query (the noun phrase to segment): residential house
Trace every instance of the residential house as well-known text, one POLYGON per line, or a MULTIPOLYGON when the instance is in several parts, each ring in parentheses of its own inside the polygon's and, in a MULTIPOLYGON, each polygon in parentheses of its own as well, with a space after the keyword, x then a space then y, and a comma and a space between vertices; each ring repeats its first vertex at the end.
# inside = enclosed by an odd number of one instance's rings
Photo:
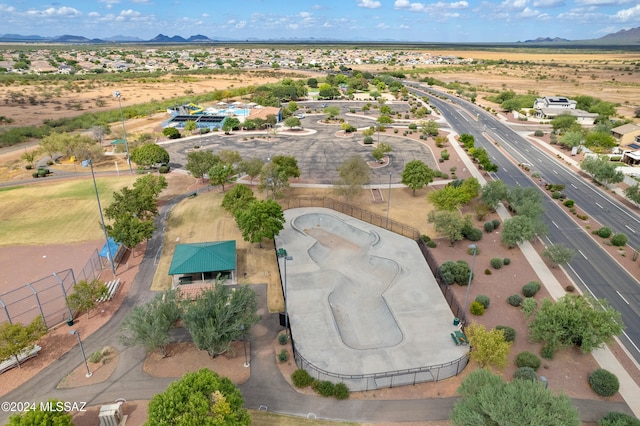
POLYGON ((534 102, 534 113, 537 118, 546 119, 552 119, 562 114, 569 114, 575 116, 578 123, 583 124, 590 125, 594 124, 598 114, 585 111, 576 108, 577 102, 565 97, 544 97, 542 98, 537 98, 534 102))

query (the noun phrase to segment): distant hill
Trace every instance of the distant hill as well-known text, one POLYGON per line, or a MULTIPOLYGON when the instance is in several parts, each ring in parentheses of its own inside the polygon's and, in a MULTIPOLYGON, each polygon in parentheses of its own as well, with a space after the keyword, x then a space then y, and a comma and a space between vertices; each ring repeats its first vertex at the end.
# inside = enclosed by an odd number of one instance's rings
POLYGON ((598 40, 606 42, 617 42, 623 44, 640 44, 640 27, 636 27, 628 30, 621 30, 615 33, 609 34, 597 39, 598 40))
POLYGON ((565 43, 570 41, 570 40, 562 38, 554 37, 556 38, 544 37, 539 37, 533 40, 526 40, 522 43, 548 43, 561 42, 565 43))
POLYGON ((150 40, 148 40, 148 42, 153 43, 183 43, 187 42, 187 40, 180 36, 176 36, 170 37, 162 34, 158 34, 157 36, 150 40))
POLYGON ((618 45, 623 46, 640 45, 640 27, 636 27, 628 30, 621 30, 615 33, 605 35, 605 36, 596 39, 578 40, 569 40, 562 38, 541 37, 531 40, 520 41, 517 43, 538 44, 548 44, 581 45, 618 45))

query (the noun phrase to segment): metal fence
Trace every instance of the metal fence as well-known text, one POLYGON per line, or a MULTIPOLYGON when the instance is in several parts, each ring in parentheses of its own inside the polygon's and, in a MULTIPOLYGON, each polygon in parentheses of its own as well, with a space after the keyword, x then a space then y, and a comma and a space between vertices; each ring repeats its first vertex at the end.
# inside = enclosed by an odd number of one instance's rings
MULTIPOLYGON (((447 363, 402 370, 356 375, 350 375, 334 373, 321 369, 304 358, 297 350, 291 328, 289 327, 289 333, 296 364, 317 379, 345 383, 352 391, 362 391, 390 387, 394 387, 441 380, 452 377, 460 373, 467 366, 469 359, 469 352, 465 353, 462 357, 447 363)), ((308 207, 320 207, 332 209, 376 226, 387 229, 398 234, 412 239, 416 242, 454 315, 459 318, 462 310, 449 285, 446 284, 439 274, 439 269, 437 261, 423 240, 418 230, 412 227, 349 204, 325 197, 298 197, 278 201, 284 209, 308 207)), ((282 278, 282 271, 280 271, 281 285, 284 295, 284 288, 282 278)), ((274 245, 274 251, 278 254, 274 245)))
POLYGON ((0 294, 0 322, 19 323, 27 325, 37 317, 42 315, 45 325, 49 328, 66 321, 72 314, 66 302, 66 297, 73 292, 73 288, 76 283, 76 279, 91 281, 100 277, 100 273, 105 266, 96 249, 77 276, 71 268, 46 276, 15 289, 0 294))

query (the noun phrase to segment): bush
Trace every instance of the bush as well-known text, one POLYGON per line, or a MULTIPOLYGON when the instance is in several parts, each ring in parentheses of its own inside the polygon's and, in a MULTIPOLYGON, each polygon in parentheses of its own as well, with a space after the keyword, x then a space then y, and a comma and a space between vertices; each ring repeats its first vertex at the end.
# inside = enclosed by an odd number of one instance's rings
POLYGON ((602 238, 608 238, 611 236, 612 232, 610 228, 606 227, 602 227, 599 229, 592 232, 602 238))
POLYGON ((507 326, 505 326, 499 325, 494 328, 497 330, 503 330, 504 340, 507 342, 512 342, 514 341, 516 336, 516 332, 514 328, 507 326))
POLYGON ((164 129, 163 128, 162 134, 170 139, 177 139, 181 137, 181 135, 178 129, 172 127, 168 127, 164 129))
POLYGON ((489 222, 485 222, 483 226, 484 226, 484 228, 485 232, 490 233, 494 230, 494 226, 492 221, 487 221, 489 222))
POLYGON ((575 287, 571 285, 567 285, 565 288, 565 291, 568 292, 573 292, 575 291, 575 287))
POLYGON ((298 388, 303 388, 311 385, 314 381, 313 377, 304 369, 297 369, 291 376, 294 386, 298 388))
POLYGON ((165 164, 164 164, 160 166, 158 170, 160 174, 165 174, 169 172, 170 170, 170 166, 165 164))
POLYGON ((628 237, 624 234, 619 233, 614 235, 611 239, 611 244, 617 247, 622 247, 626 245, 628 240, 628 237))
POLYGON ((606 415, 598 422, 598 426, 640 426, 640 420, 632 416, 625 413, 617 412, 611 412, 606 415))
POLYGON ((365 138, 364 136, 363 143, 366 144, 372 144, 373 142, 373 138, 370 136, 366 136, 365 138))
POLYGON ((484 275, 492 275, 492 271, 489 269, 485 269, 484 273, 486 274, 484 275))
POLYGON ((468 240, 474 242, 481 240, 482 236, 482 232, 479 228, 469 227, 467 229, 463 230, 463 236, 468 240))
POLYGON ((534 381, 537 381, 538 379, 537 375, 534 369, 524 366, 526 367, 521 367, 517 369, 514 373, 513 378, 516 379, 522 379, 534 381))
MULTIPOLYGON (((525 298, 522 304, 524 314, 532 314, 536 309, 537 307, 537 302, 534 298, 528 297, 526 298, 525 298)), ((525 315, 525 318, 529 317, 527 316, 529 315, 525 315)))
POLYGON ((395 128, 394 131, 394 132, 396 135, 399 131, 399 129, 395 128))
POLYGON ((476 295, 475 301, 481 303, 486 310, 489 307, 490 303, 490 299, 488 296, 484 295, 478 295, 477 297, 476 295))
POLYGON ((412 130, 417 130, 417 124, 415 123, 410 123, 408 126, 409 129, 412 130))
POLYGON ((100 351, 96 351, 91 354, 88 359, 90 363, 97 363, 101 361, 103 357, 103 353, 102 350, 98 350, 100 351))
POLYGON ((480 316, 484 314, 485 308, 480 302, 476 301, 475 301, 471 303, 470 308, 470 312, 474 315, 476 315, 480 316))
POLYGON ((421 237, 422 241, 426 242, 424 243, 431 241, 431 239, 428 235, 424 234, 422 234, 421 237))
POLYGON ((335 391, 335 386, 332 382, 328 381, 319 381, 315 380, 311 385, 312 389, 317 393, 322 396, 329 397, 334 395, 335 391))
POLYGON ((518 354, 515 361, 516 366, 521 367, 529 367, 536 371, 540 367, 541 363, 540 359, 534 354, 527 351, 525 351, 518 354))
POLYGON ((522 294, 526 297, 534 297, 540 289, 542 285, 538 282, 536 281, 532 281, 523 286, 522 290, 522 294))
POLYGON ((575 202, 575 201, 571 199, 568 199, 563 202, 563 205, 570 208, 574 206, 575 202))
POLYGON ((510 258, 504 258, 503 260, 503 264, 505 265, 509 265, 511 261, 510 262, 510 258))
POLYGON ((540 137, 544 136, 544 132, 541 130, 537 130, 534 132, 534 136, 539 137, 540 137))
POLYGON ((561 199, 562 197, 562 193, 559 191, 554 191, 552 194, 552 198, 555 199, 561 199))
POLYGON ((437 245, 437 243, 435 241, 431 240, 426 243, 427 247, 431 248, 435 248, 437 245))
POLYGON ((344 400, 349 398, 349 389, 346 384, 342 383, 339 383, 334 386, 334 397, 339 400, 344 400))
POLYGON ((282 363, 288 361, 289 357, 288 353, 286 349, 282 349, 277 358, 282 363))
POLYGON ((445 283, 450 285, 454 283, 458 283, 460 285, 467 285, 469 280, 470 274, 470 270, 469 266, 467 262, 463 260, 455 261, 447 261, 442 264, 439 269, 440 275, 445 283))
POLYGON ((612 373, 607 370, 601 368, 592 372, 589 376, 589 383, 593 391, 602 396, 611 396, 617 393, 619 389, 619 381, 616 375, 612 373))
POLYGON ((502 258, 492 258, 490 261, 491 266, 495 269, 499 269, 503 266, 503 262, 502 258))
POLYGON ((498 229, 500 225, 500 223, 501 223, 499 219, 493 219, 492 222, 494 226, 494 229, 498 229))
POLYGON ((441 157, 443 160, 447 160, 451 157, 450 156, 447 150, 443 150, 441 153, 441 157))
POLYGON ((553 347, 546 345, 542 347, 540 354, 542 358, 551 360, 554 356, 555 352, 553 348, 553 347))
POLYGON ((507 303, 511 305, 511 306, 518 307, 522 304, 523 299, 519 294, 515 294, 510 296, 507 298, 507 303))
POLYGON ((289 339, 288 340, 288 335, 284 333, 278 335, 278 342, 282 345, 283 345, 287 344, 289 339))

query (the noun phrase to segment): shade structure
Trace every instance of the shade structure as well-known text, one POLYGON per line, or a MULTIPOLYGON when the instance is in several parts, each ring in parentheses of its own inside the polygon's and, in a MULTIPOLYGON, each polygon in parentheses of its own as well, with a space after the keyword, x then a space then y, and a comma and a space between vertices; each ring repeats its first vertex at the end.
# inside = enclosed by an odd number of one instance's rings
POLYGON ((228 241, 208 242, 176 245, 175 250, 169 270, 169 275, 188 274, 235 271, 236 267, 236 240, 230 240, 228 241))

